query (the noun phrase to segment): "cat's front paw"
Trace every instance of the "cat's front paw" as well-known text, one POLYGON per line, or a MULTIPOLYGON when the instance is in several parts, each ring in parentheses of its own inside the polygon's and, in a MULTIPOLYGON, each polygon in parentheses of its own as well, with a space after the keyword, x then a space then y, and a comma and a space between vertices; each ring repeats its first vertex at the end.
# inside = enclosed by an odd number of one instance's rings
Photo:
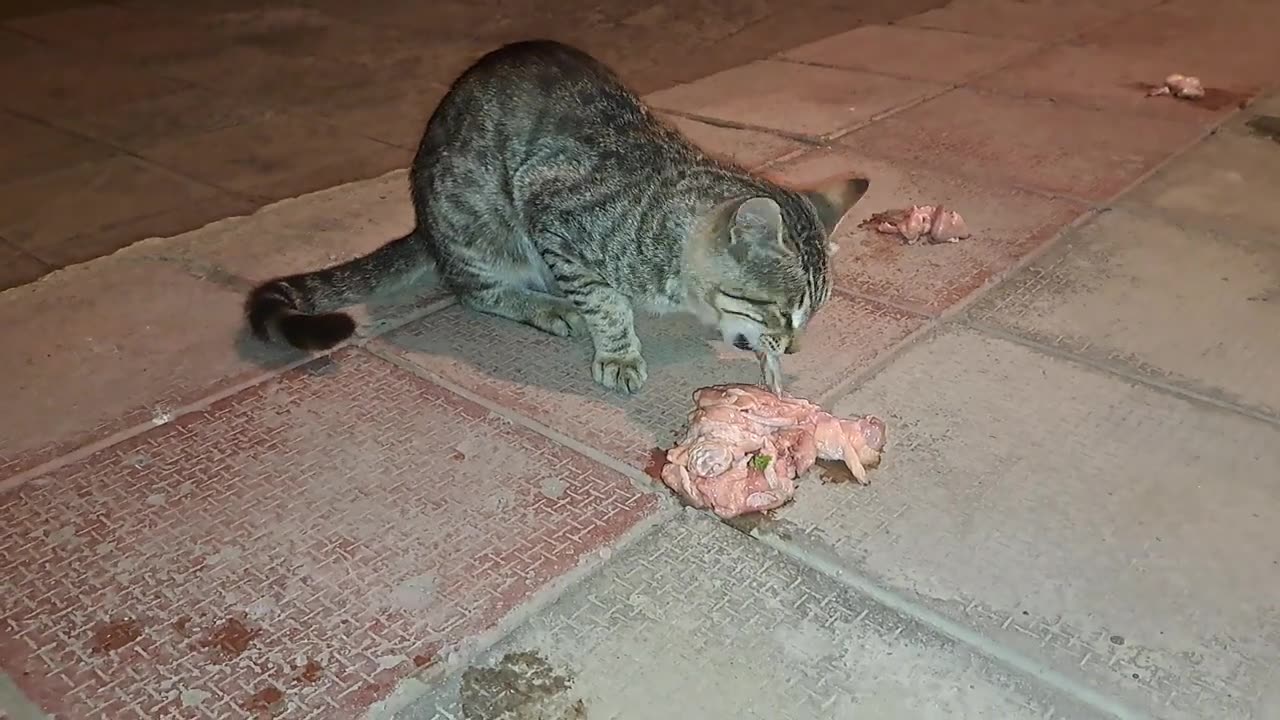
POLYGON ((592 364, 592 370, 595 381, 608 388, 631 394, 638 393, 647 380, 647 370, 646 363, 639 351, 616 354, 597 353, 592 364))

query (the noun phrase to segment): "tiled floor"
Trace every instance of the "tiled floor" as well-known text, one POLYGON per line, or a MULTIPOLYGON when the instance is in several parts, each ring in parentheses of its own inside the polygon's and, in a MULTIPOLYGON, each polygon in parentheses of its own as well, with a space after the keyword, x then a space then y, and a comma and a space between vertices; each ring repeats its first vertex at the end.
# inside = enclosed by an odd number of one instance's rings
MULTIPOLYGON (((725 72, 708 59, 667 65, 652 43, 668 22, 681 43, 708 31, 704 6, 594 7, 595 43, 691 77, 652 98, 699 144, 796 185, 848 172, 870 176, 873 188, 837 233, 836 292, 785 367, 790 388, 843 414, 878 413, 889 423, 889 447, 869 486, 805 479, 793 504, 731 527, 680 506, 650 476, 653 452, 681 430, 691 391, 704 384, 755 379, 756 364, 679 318, 641 322, 651 381, 638 397, 614 397, 591 384, 587 347, 462 310, 432 283, 363 308, 358 340, 318 359, 267 348, 245 337, 240 302, 251 282, 362 253, 411 226, 404 171, 321 190, 169 238, 148 240, 0 294, 6 412, 0 415, 0 717, 561 720, 670 718, 1128 718, 1266 720, 1280 716, 1280 533, 1272 519, 1280 460, 1280 213, 1278 94, 1238 107, 1280 80, 1274 44, 1252 26, 1274 9, 1250 0, 1091 3, 958 0, 948 8, 815 41, 779 21, 773 39, 796 49, 725 72), (963 212, 974 235, 953 245, 908 245, 859 225, 875 211, 937 201, 963 212), (1216 92, 1203 105, 1143 96, 1134 83, 1159 67, 1142 54, 1202 40, 1213 52, 1187 51, 1216 92), (1040 80, 1056 72, 1092 74, 1095 84, 1051 93, 1040 80), (1154 39, 1125 39, 1155 15, 1154 39), (919 44, 920 57, 888 52, 919 44)), ((322 86, 353 77, 335 64, 414 63, 410 53, 368 53, 387 32, 416 32, 447 45, 470 12, 454 7, 423 26, 411 0, 381 3, 377 22, 352 23, 353 6, 336 2, 266 10, 230 1, 177 14, 162 2, 49 8, 10 22, 33 38, 78 31, 145 68, 168 62, 193 79, 282 48, 353 46, 351 56, 308 55, 337 74, 302 82, 304 61, 279 59, 300 108, 312 92, 341 111, 260 113, 233 102, 206 116, 188 110, 209 97, 252 97, 274 82, 269 76, 228 78, 238 96, 193 85, 92 122, 135 150, 92 155, 99 143, 16 114, 1 198, 11 199, 0 263, 32 276, 146 224, 270 198, 268 187, 316 188, 380 169, 371 147, 397 147, 343 123, 408 132, 386 87, 343 99, 322 86), (134 13, 203 18, 168 35, 147 30, 134 13), (198 131, 150 143, 146 123, 198 131), (102 223, 93 233, 75 219, 80 208, 102 223), (174 170, 179 158, 218 183, 174 170), (332 143, 336 157, 301 156, 332 143), (242 40, 209 47, 209 33, 242 40)), ((745 27, 725 44, 746 54, 768 8, 747 2, 715 5, 745 27)), ((102 93, 53 85, 26 94, 33 109, 102 93)), ((500 2, 492 33, 509 32, 547 17, 500 2)), ((0 48, 0 63, 48 48, 23 40, 0 48)))
POLYGON ((144 238, 176 235, 224 217, 249 213, 263 204, 406 167, 426 119, 448 83, 467 63, 504 41, 539 36, 569 40, 604 56, 639 90, 647 92, 738 65, 861 23, 887 21, 941 4, 942 0, 864 3, 853 9, 820 0, 805 0, 782 7, 751 0, 655 3, 650 0, 579 1, 552 4, 501 0, 441 3, 418 0, 375 0, 355 4, 333 0, 199 0, 174 4, 143 0, 62 0, 58 2, 0 1, 0 290, 28 282, 56 268, 100 257, 144 238))

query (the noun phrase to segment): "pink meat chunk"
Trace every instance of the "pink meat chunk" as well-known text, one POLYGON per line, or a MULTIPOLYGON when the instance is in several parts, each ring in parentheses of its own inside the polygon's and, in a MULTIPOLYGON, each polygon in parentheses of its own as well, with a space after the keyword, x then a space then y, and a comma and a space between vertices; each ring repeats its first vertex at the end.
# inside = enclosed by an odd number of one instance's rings
POLYGON ((1151 89, 1148 93, 1149 96, 1170 95, 1178 98, 1195 100, 1203 97, 1205 93, 1201 80, 1197 77, 1178 74, 1172 74, 1165 78, 1164 83, 1151 89))
POLYGON ((864 228, 869 227, 886 234, 897 234, 913 244, 923 239, 932 243, 941 243, 954 242, 969 237, 970 233, 961 215, 957 211, 946 210, 942 205, 919 205, 906 209, 892 210, 874 214, 859 225, 864 228))
POLYGON ((795 479, 821 459, 844 462, 858 482, 867 484, 867 469, 877 467, 886 441, 886 425, 877 417, 840 418, 807 401, 784 393, 778 394, 754 385, 730 384, 702 388, 694 392, 695 409, 690 413, 685 437, 666 453, 666 462, 660 473, 664 483, 695 507, 709 509, 724 519, 772 509, 787 503, 795 494, 795 479))

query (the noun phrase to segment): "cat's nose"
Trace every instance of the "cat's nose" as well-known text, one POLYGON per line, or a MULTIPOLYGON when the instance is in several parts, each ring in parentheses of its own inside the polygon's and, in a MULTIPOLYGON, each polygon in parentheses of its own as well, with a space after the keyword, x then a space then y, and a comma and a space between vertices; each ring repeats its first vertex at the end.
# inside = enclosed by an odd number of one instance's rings
POLYGON ((732 344, 735 348, 746 351, 751 351, 752 347, 746 337, 739 333, 734 339, 732 344))

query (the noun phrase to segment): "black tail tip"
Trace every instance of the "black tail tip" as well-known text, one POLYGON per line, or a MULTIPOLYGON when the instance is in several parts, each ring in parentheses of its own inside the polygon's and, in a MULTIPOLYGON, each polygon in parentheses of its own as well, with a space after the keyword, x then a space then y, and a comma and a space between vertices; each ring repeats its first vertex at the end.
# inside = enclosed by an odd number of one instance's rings
POLYGON ((280 333, 289 344, 296 348, 311 351, 327 350, 348 339, 354 334, 356 327, 355 321, 345 313, 336 312, 315 315, 301 314, 290 314, 280 319, 278 326, 280 333))

